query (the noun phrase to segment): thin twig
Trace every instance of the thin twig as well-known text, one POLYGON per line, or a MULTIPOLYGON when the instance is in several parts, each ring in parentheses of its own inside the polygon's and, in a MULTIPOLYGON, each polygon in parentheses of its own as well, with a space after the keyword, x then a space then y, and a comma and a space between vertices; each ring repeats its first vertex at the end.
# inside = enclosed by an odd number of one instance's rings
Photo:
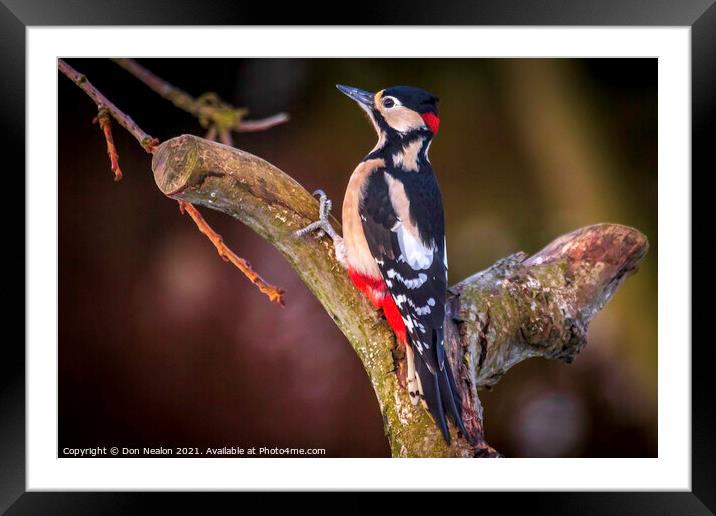
POLYGON ((260 120, 244 120, 244 116, 249 112, 245 109, 236 108, 220 99, 217 94, 209 93, 195 98, 161 78, 132 59, 114 58, 114 62, 134 76, 162 97, 170 101, 176 106, 198 118, 203 127, 216 126, 220 134, 224 130, 240 132, 253 132, 262 131, 288 121, 289 117, 287 113, 280 113, 260 120))
POLYGON ((100 92, 94 87, 84 75, 79 73, 62 59, 58 59, 58 69, 88 95, 95 103, 99 109, 105 108, 118 123, 137 139, 140 144, 146 151, 151 153, 159 143, 158 139, 154 138, 145 132, 127 115, 120 110, 100 92))
POLYGON ((289 115, 286 113, 279 113, 263 119, 253 120, 243 120, 238 128, 233 128, 237 132, 256 132, 263 131, 284 123, 289 120, 289 115))
POLYGON ((107 152, 110 159, 111 169, 115 176, 115 181, 118 181, 122 179, 122 172, 119 166, 118 155, 113 139, 111 128, 111 117, 108 111, 105 107, 100 107, 97 117, 93 118, 93 123, 98 123, 104 135, 107 146, 107 152))
POLYGON ((233 138, 231 133, 232 132, 226 129, 224 129, 220 131, 219 136, 219 141, 223 144, 229 146, 233 146, 233 138))
MULTIPOLYGON (((127 115, 121 111, 89 82, 86 77, 78 72, 63 60, 58 58, 58 69, 79 87, 97 104, 99 112, 93 123, 98 122, 105 135, 112 170, 115 174, 115 181, 121 180, 122 174, 118 162, 118 156, 111 132, 110 115, 135 137, 146 151, 152 153, 159 144, 159 140, 147 134, 127 115)), ((181 213, 188 212, 198 227, 212 242, 223 259, 233 264, 272 301, 284 306, 283 296, 284 291, 265 282, 251 267, 247 261, 239 257, 224 245, 221 236, 212 230, 195 207, 187 202, 178 201, 181 213)), ((230 131, 224 129, 221 134, 221 139, 231 145, 230 131)), ((208 136, 216 137, 216 125, 211 125, 208 136)))
POLYGON ((221 258, 232 263, 243 272, 246 277, 260 289, 271 301, 279 304, 285 306, 283 298, 284 291, 281 289, 267 283, 252 268, 249 262, 238 256, 225 245, 221 236, 213 230, 205 220, 196 207, 189 203, 182 201, 178 201, 182 213, 188 213, 195 223, 200 231, 205 234, 215 247, 221 258))

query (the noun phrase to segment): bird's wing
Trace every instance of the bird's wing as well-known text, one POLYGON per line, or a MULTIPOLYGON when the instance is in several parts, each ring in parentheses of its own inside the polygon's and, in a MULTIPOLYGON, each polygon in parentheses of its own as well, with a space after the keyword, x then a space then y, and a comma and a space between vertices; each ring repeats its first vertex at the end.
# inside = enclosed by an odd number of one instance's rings
POLYGON ((367 181, 360 205, 361 222, 371 253, 376 261, 388 291, 395 303, 405 324, 410 347, 416 351, 414 361, 420 389, 424 401, 448 443, 450 438, 446 420, 447 412, 464 435, 469 436, 462 420, 461 403, 449 363, 445 358, 444 337, 444 319, 447 288, 447 263, 442 200, 434 174, 384 170, 373 173, 367 181))
POLYGON ((366 184, 360 207, 362 225, 370 250, 378 265, 387 287, 405 323, 411 345, 433 373, 443 370, 445 357, 443 328, 447 282, 447 268, 442 200, 434 177, 432 173, 393 172, 373 173, 366 184))

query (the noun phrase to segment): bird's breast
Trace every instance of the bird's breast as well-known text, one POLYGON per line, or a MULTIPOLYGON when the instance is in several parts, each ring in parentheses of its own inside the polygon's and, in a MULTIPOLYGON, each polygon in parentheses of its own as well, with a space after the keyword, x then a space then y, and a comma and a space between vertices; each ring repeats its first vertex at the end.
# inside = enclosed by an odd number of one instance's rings
POLYGON ((370 251, 364 232, 360 216, 360 205, 363 197, 366 184, 369 178, 376 170, 385 166, 385 161, 381 159, 371 159, 362 162, 357 166, 350 178, 343 202, 342 217, 343 235, 347 261, 350 268, 363 275, 374 277, 381 277, 380 271, 376 262, 370 251))

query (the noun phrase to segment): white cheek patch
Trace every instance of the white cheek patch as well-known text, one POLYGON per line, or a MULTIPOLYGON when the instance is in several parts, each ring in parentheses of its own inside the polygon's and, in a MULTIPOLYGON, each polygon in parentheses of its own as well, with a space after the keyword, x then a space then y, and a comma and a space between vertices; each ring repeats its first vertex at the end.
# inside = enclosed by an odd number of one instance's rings
POLYGON ((397 234, 399 244, 403 259, 415 270, 423 270, 428 269, 432 264, 435 250, 431 247, 426 247, 420 239, 415 237, 410 231, 406 230, 402 223, 398 221, 391 230, 397 234))

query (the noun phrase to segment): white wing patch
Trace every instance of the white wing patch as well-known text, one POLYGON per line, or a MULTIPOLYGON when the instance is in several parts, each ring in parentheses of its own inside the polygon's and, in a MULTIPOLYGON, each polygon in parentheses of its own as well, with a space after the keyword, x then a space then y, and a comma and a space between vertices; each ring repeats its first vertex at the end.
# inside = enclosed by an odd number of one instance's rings
POLYGON ((444 251, 443 262, 446 269, 448 269, 448 265, 447 250, 446 237, 444 240, 444 248, 443 246, 444 251))
MULTIPOLYGON (((386 274, 389 280, 396 279, 401 283, 408 289, 414 289, 418 288, 424 284, 427 280, 427 275, 423 273, 419 273, 417 278, 409 279, 404 278, 401 274, 393 269, 389 269, 386 274)), ((392 283, 387 286, 392 287, 392 283)))
POLYGON ((432 265, 434 254, 434 247, 426 247, 421 240, 413 235, 410 231, 405 228, 400 220, 390 229, 397 234, 399 246, 404 260, 415 270, 423 270, 427 269, 432 265))

